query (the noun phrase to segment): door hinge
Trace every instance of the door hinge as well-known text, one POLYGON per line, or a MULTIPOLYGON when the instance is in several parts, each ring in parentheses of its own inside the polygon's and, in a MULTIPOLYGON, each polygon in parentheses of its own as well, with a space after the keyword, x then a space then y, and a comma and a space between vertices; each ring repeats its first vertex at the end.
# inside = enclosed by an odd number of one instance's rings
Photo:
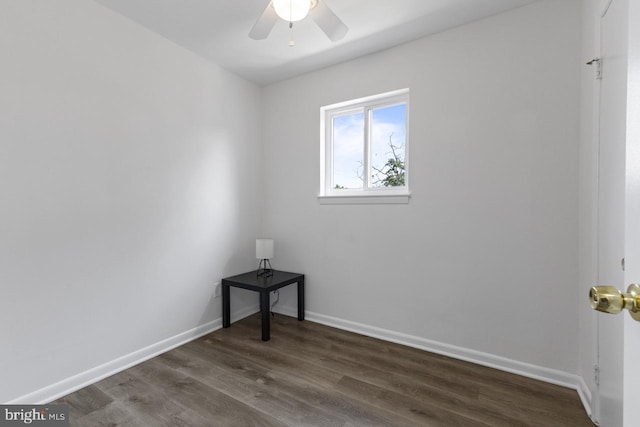
POLYGON ((594 365, 593 371, 594 373, 594 381, 597 387, 598 386, 600 385, 600 370, 598 365, 594 365))
POLYGON ((585 64, 590 65, 595 65, 596 67, 596 79, 600 80, 601 78, 602 80, 602 62, 600 58, 595 58, 585 64))

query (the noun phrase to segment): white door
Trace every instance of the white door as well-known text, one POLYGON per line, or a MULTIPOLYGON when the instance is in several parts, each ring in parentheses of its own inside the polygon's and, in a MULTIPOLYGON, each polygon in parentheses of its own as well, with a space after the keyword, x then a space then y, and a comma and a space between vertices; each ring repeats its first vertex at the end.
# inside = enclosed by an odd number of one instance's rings
MULTIPOLYGON (((628 31, 628 74, 627 105, 626 164, 625 247, 626 261, 625 284, 634 283, 640 283, 640 0, 630 0, 627 23, 628 31)), ((637 413, 640 405, 640 323, 633 320, 625 314, 624 321, 624 427, 640 426, 640 418, 637 413)))
MULTIPOLYGON (((640 25, 640 0, 613 0, 606 8, 601 21, 601 55, 602 77, 600 91, 600 142, 598 224, 599 279, 601 284, 611 284, 625 291, 629 283, 640 283, 640 25), (625 271, 621 271, 619 261, 625 257, 625 271)), ((640 425, 636 409, 640 403, 640 324, 625 313, 618 316, 598 314, 598 340, 600 375, 598 419, 602 427, 634 427, 640 425)))

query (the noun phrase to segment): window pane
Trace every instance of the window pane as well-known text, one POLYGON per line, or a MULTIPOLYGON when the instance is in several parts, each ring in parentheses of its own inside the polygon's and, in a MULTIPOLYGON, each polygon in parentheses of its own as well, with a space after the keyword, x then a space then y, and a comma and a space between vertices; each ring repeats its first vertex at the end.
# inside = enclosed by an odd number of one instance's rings
POLYGON ((371 132, 370 137, 371 150, 370 173, 370 187, 390 187, 405 186, 405 163, 406 133, 406 103, 371 110, 370 123, 371 132))
POLYGON ((360 112, 333 118, 333 183, 334 189, 363 189, 363 184, 364 134, 364 113, 360 112))

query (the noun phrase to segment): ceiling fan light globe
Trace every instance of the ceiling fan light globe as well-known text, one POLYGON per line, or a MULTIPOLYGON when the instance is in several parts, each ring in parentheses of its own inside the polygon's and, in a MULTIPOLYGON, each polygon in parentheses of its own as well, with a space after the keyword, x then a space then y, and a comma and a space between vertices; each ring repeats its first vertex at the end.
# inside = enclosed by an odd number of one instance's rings
POLYGON ((299 21, 305 18, 309 12, 311 5, 311 0, 272 0, 273 6, 278 16, 284 20, 290 22, 294 22, 299 21))

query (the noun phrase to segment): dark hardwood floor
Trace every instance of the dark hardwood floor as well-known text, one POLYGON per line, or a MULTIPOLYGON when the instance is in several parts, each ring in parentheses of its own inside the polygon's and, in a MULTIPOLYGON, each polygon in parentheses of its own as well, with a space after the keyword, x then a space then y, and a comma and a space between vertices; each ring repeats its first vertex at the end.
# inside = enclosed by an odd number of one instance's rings
POLYGON ((271 341, 260 341, 260 318, 254 315, 171 351, 62 398, 55 403, 69 403, 71 426, 428 426, 531 426, 542 427, 593 426, 586 414, 575 391, 507 373, 313 323, 279 315, 272 320, 271 341))

